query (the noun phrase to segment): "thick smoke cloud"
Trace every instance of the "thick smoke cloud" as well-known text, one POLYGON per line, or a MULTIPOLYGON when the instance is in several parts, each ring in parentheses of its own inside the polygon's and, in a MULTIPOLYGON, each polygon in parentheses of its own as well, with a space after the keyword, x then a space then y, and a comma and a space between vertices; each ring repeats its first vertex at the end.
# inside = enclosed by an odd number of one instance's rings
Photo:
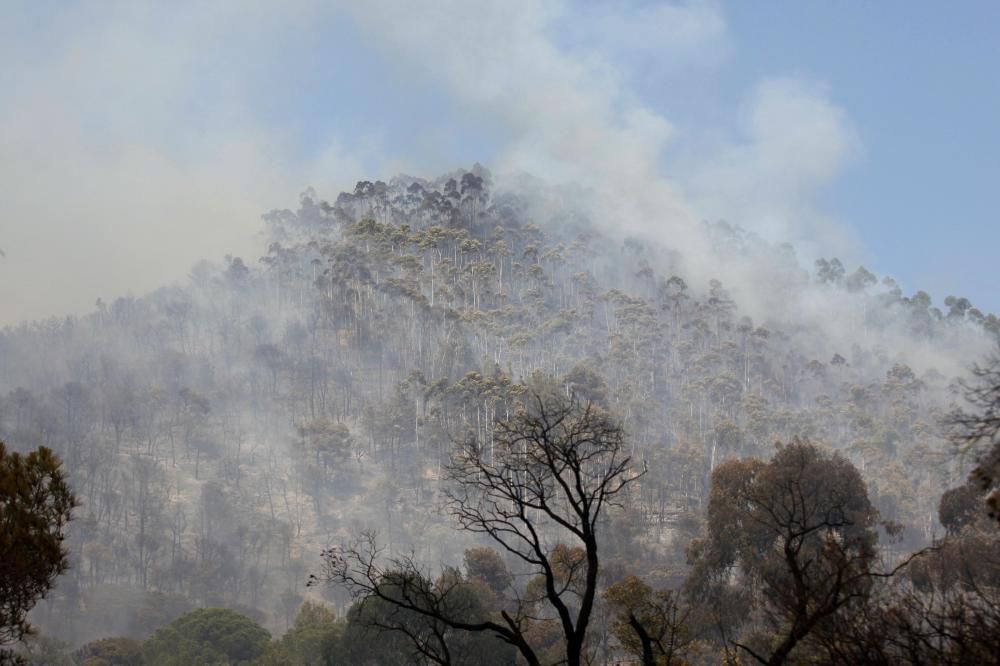
POLYGON ((663 4, 658 12, 639 6, 631 12, 611 11, 609 5, 597 4, 580 11, 575 6, 514 2, 491 5, 487 11, 467 12, 461 3, 436 3, 434 11, 401 11, 396 3, 385 1, 353 6, 352 14, 369 39, 390 53, 405 75, 443 85, 465 110, 507 137, 495 166, 507 173, 529 172, 556 183, 574 183, 591 192, 593 221, 619 236, 636 235, 677 250, 685 276, 699 284, 720 277, 748 315, 778 323, 813 328, 818 356, 856 344, 881 346, 920 368, 935 364, 959 373, 973 349, 983 350, 984 340, 959 336, 946 352, 891 326, 883 327, 877 341, 867 333, 865 305, 840 293, 812 287, 804 270, 796 270, 767 252, 718 256, 703 222, 726 218, 772 244, 792 243, 799 264, 806 269, 820 256, 839 256, 850 268, 868 260, 851 229, 824 212, 820 200, 824 190, 863 149, 850 119, 821 83, 798 77, 776 77, 758 82, 747 94, 729 127, 679 127, 637 95, 636 84, 649 54, 640 49, 612 48, 661 26, 661 54, 706 77, 730 55, 722 8, 708 3, 663 4))
MULTIPOLYGON (((3 323, 90 308, 97 295, 109 298, 130 290, 140 293, 182 276, 200 258, 256 254, 259 213, 288 203, 307 184, 333 190, 362 175, 372 156, 348 155, 336 140, 305 158, 295 152, 288 128, 256 118, 252 106, 268 85, 281 95, 280 79, 302 63, 282 60, 291 45, 350 21, 362 30, 369 52, 353 54, 359 63, 383 57, 397 64, 399 80, 437 86, 481 132, 501 145, 494 168, 532 173, 552 182, 575 182, 598 194, 598 219, 610 228, 667 238, 688 257, 693 271, 710 260, 697 228, 703 216, 726 217, 798 241, 808 236, 800 227, 812 196, 840 167, 850 142, 841 115, 822 94, 793 80, 763 85, 751 102, 746 136, 709 148, 708 155, 683 168, 691 180, 668 180, 661 175, 676 133, 692 134, 643 102, 634 91, 640 76, 652 69, 667 77, 688 70, 708 77, 732 52, 722 9, 711 3, 638 5, 626 11, 608 4, 492 3, 471 12, 461 3, 436 3, 430 8, 392 2, 346 3, 340 10, 302 1, 279 9, 266 3, 186 5, 158 9, 123 3, 41 12, 25 8, 8 17, 2 55, 9 63, 0 92, 3 143, 0 245, 8 255, 2 266, 3 323), (803 129, 790 136, 779 130, 793 124, 803 129)), ((404 164, 432 174, 441 168, 382 143, 375 163, 404 164)), ((356 104, 366 104, 363 96, 347 95, 356 104)), ((372 122, 393 123, 391 113, 372 122)), ((441 129, 429 125, 428 138, 441 129)))
POLYGON ((707 158, 693 164, 690 189, 700 212, 710 218, 729 218, 775 242, 793 242, 800 253, 809 257, 854 255, 857 251, 856 240, 848 227, 826 216, 816 203, 824 186, 831 182, 860 149, 859 141, 846 113, 832 102, 822 86, 802 80, 782 78, 764 81, 758 85, 741 111, 739 134, 730 140, 721 140, 707 158))
MULTIPOLYGON (((518 1, 486 4, 471 11, 465 3, 445 1, 428 6, 378 0, 330 7, 307 1, 284 7, 242 3, 154 9, 115 4, 39 16, 27 10, 7 25, 2 56, 21 65, 3 73, 0 175, 1 300, 5 305, 0 323, 90 308, 95 297, 145 291, 180 278, 199 258, 259 254, 259 213, 289 204, 307 184, 329 197, 358 177, 391 177, 390 168, 403 165, 421 175, 437 174, 441 163, 423 164, 418 151, 441 132, 441 118, 429 119, 426 132, 407 148, 380 141, 361 155, 325 134, 308 154, 297 153, 288 128, 254 115, 254 101, 302 63, 284 56, 294 43, 322 44, 334 25, 358 32, 365 50, 351 55, 350 68, 380 60, 405 95, 428 88, 497 150, 484 157, 500 180, 525 172, 588 192, 592 220, 615 234, 645 237, 677 250, 683 272, 696 285, 719 277, 751 316, 798 322, 805 315, 821 325, 837 305, 811 289, 794 298, 758 286, 789 277, 787 269, 753 256, 718 258, 704 229, 705 220, 728 219, 772 243, 791 242, 805 268, 818 256, 839 256, 849 267, 866 260, 850 228, 825 214, 819 200, 824 190, 862 149, 849 117, 818 82, 781 76, 757 82, 726 120, 713 116, 701 126, 676 125, 640 93, 650 75, 682 89, 694 77, 715 78, 735 52, 720 5, 700 2, 629 6, 518 1)), ((372 124, 393 124, 408 106, 373 113, 372 124)), ((346 87, 335 103, 365 105, 364 96, 346 87)))
MULTIPOLYGON (((610 228, 669 242, 687 258, 688 270, 702 277, 719 274, 700 229, 702 220, 724 218, 735 221, 774 242, 791 241, 805 245, 805 255, 813 255, 817 245, 846 256, 858 254, 846 230, 822 214, 814 202, 819 191, 840 172, 858 144, 848 119, 817 83, 788 78, 765 81, 749 94, 734 137, 699 139, 698 150, 673 151, 672 139, 678 134, 713 133, 701 128, 678 128, 635 94, 631 85, 650 54, 638 48, 611 48, 624 43, 662 44, 662 57, 667 64, 722 61, 730 49, 720 8, 705 3, 664 5, 656 10, 641 7, 626 15, 603 5, 590 6, 578 15, 573 7, 504 2, 487 12, 465 13, 460 3, 439 5, 435 12, 416 12, 399 21, 399 6, 390 2, 376 2, 357 7, 353 13, 370 38, 391 51, 411 76, 424 76, 440 82, 473 113, 497 125, 509 138, 497 163, 501 169, 530 172, 552 181, 573 182, 595 190, 600 206, 594 219, 610 228), (568 50, 557 47, 555 34, 570 35, 568 50), (672 162, 683 176, 671 179, 663 175, 672 162), (658 25, 659 40, 633 39, 653 30, 658 25)), ((702 67, 698 75, 712 75, 702 67)))
POLYGON ((345 185, 360 172, 359 161, 343 154, 334 142, 306 161, 291 159, 283 130, 256 122, 249 107, 266 75, 266 64, 297 38, 319 29, 312 10, 264 3, 219 3, 152 6, 135 3, 96 3, 45 9, 27 4, 5 8, 0 53, 5 63, 0 81, 0 244, 6 255, 0 262, 0 324, 91 309, 97 296, 109 300, 130 291, 139 294, 184 277, 195 261, 229 254, 259 255, 259 215, 269 208, 287 204, 311 180, 345 185))

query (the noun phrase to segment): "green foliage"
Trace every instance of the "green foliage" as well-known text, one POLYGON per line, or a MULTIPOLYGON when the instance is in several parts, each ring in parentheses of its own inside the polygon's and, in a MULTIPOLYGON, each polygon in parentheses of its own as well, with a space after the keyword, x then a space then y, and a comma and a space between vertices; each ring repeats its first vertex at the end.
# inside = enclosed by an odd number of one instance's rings
POLYGON ((691 610, 683 607, 676 593, 669 590, 653 590, 647 583, 635 576, 630 575, 611 586, 604 593, 604 598, 614 615, 611 627, 612 632, 619 643, 626 651, 640 659, 648 666, 670 666, 684 663, 684 656, 691 652, 694 636, 689 618, 691 610))
POLYGON ((341 656, 341 644, 344 631, 344 623, 338 620, 334 611, 326 606, 308 601, 301 606, 293 625, 280 640, 271 643, 267 651, 257 662, 261 666, 318 666, 343 663, 341 656))
MULTIPOLYGON (((426 664, 428 656, 435 664, 446 658, 452 664, 477 664, 483 666, 502 666, 515 663, 515 649, 489 632, 472 632, 450 629, 444 622, 416 611, 404 609, 373 593, 351 607, 343 641, 343 657, 349 663, 361 666, 379 666, 383 664, 426 664)), ((490 614, 495 597, 479 582, 466 580, 455 570, 445 570, 436 582, 412 572, 388 572, 379 585, 379 593, 389 598, 408 599, 418 608, 429 610, 433 608, 445 616, 456 617, 471 623, 482 621, 490 614)))
POLYGON ((220 664, 249 664, 265 653, 270 639, 270 633, 251 619, 232 610, 215 608, 195 610, 182 616, 166 627, 160 629, 144 642, 142 651, 143 661, 149 666, 206 666, 220 664))
POLYGON ((56 579, 68 566, 68 554, 64 544, 64 530, 76 503, 59 460, 51 450, 42 447, 26 455, 7 451, 5 444, 0 441, 0 647, 21 638, 32 631, 26 614, 52 587, 56 579))
POLYGON ((359 666, 377 666, 390 663, 403 665, 420 663, 420 659, 410 639, 404 633, 385 630, 379 626, 383 621, 391 617, 393 621, 403 624, 410 631, 424 629, 424 625, 419 618, 407 617, 386 602, 375 599, 370 599, 354 605, 348 612, 347 623, 343 639, 343 649, 347 662, 359 666))

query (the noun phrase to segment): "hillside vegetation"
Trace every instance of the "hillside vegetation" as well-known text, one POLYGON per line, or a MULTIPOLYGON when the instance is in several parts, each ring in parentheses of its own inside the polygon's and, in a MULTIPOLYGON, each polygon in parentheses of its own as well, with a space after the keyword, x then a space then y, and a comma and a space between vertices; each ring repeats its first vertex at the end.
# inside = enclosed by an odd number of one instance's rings
POLYGON ((563 392, 611 411, 625 428, 627 452, 646 472, 630 486, 601 546, 606 570, 635 573, 660 586, 678 587, 688 574, 688 542, 705 534, 711 470, 736 457, 771 458, 777 441, 807 440, 854 463, 881 519, 899 526, 880 546, 891 556, 914 550, 943 534, 937 507, 943 491, 961 482, 967 472, 946 442, 942 419, 954 399, 950 384, 997 341, 1000 320, 952 296, 938 309, 924 291, 906 297, 893 280, 827 257, 805 271, 789 246, 774 246, 724 221, 703 226, 721 265, 753 265, 745 283, 695 282, 670 246, 669 220, 660 238, 619 238, 575 202, 576 193, 522 180, 502 189, 478 166, 430 181, 400 176, 388 183, 364 181, 331 202, 305 192, 297 209, 265 214, 266 253, 195 266, 186 282, 145 295, 99 300, 87 315, 22 324, 0 332, 0 439, 17 451, 45 444, 62 457, 80 504, 70 529, 71 568, 32 617, 44 632, 75 644, 113 635, 143 638, 195 607, 225 607, 242 611, 279 635, 289 627, 306 597, 323 598, 344 616, 350 600, 342 588, 305 588, 324 548, 374 527, 390 554, 410 553, 430 565, 461 562, 463 550, 479 544, 442 514, 442 470, 460 439, 491 446, 495 423, 516 411, 529 382, 556 382, 563 392))

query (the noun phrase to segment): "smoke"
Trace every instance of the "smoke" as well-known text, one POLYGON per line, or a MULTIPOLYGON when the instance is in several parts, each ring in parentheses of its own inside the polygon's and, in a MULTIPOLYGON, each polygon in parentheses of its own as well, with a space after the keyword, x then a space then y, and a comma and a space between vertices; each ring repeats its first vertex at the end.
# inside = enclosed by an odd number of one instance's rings
POLYGON ((21 66, 0 73, 0 246, 8 256, 0 259, 0 323, 88 309, 97 297, 141 292, 181 278, 199 258, 258 254, 259 213, 288 205, 307 184, 330 196, 359 177, 388 177, 400 165, 426 176, 440 171, 442 154, 427 158, 429 147, 461 142, 447 125, 455 119, 482 138, 483 159, 497 172, 500 186, 527 172, 555 184, 574 184, 590 194, 592 220, 617 236, 640 236, 676 250, 685 276, 696 285, 719 277, 751 316, 792 323, 807 315, 821 327, 835 304, 813 289, 795 296, 760 286, 799 279, 764 256, 730 256, 721 262, 702 223, 727 218, 773 243, 791 242, 805 267, 819 256, 838 256, 850 266, 866 259, 852 230, 823 211, 821 194, 862 149, 849 117, 820 82, 780 75, 752 84, 736 109, 679 125, 649 102, 649 88, 669 90, 661 98, 674 99, 714 84, 735 52, 723 9, 711 1, 632 4, 511 1, 477 5, 445 0, 430 5, 379 0, 329 7, 306 0, 279 7, 270 3, 190 4, 153 8, 127 3, 79 7, 58 13, 14 12, 4 29, 0 56, 21 66), (309 130, 309 121, 266 118, 256 111, 265 99, 299 89, 282 83, 319 57, 326 68, 340 68, 343 85, 317 113, 337 114, 357 105, 369 115, 368 142, 326 131, 307 138, 310 150, 298 150, 297 135, 309 130), (400 97, 389 104, 367 99, 367 78, 386 76, 400 97), (392 126, 423 127, 408 145, 398 139, 392 126), (361 36, 338 51, 328 45, 345 29, 361 36), (427 94, 441 98, 418 114, 415 101, 427 94))
POLYGON ((415 10, 402 18, 396 2, 358 3, 352 13, 369 38, 388 50, 409 76, 425 77, 442 84, 467 109, 508 137, 495 164, 504 172, 527 171, 553 182, 572 182, 594 190, 598 201, 595 219, 607 228, 664 241, 687 258, 687 271, 701 277, 720 273, 700 228, 704 219, 729 218, 773 241, 791 241, 823 246, 845 255, 856 253, 847 230, 822 214, 815 205, 816 194, 841 171, 858 143, 843 111, 833 105, 823 87, 797 79, 766 80, 750 93, 734 137, 697 140, 697 150, 672 151, 672 140, 679 133, 696 131, 679 129, 633 91, 639 68, 656 55, 670 68, 684 66, 706 77, 730 52, 722 11, 712 3, 666 4, 623 12, 605 4, 588 5, 578 14, 571 6, 517 2, 495 4, 485 11, 467 12, 462 3, 436 3, 434 11, 415 10), (664 174, 673 162, 685 176, 671 179, 664 174))
POLYGON ((442 85, 464 110, 505 139, 495 163, 502 174, 532 173, 550 182, 580 185, 592 194, 592 220, 616 236, 637 235, 678 251, 686 277, 701 284, 720 277, 747 314, 782 325, 813 330, 818 357, 859 344, 887 347, 896 359, 957 373, 986 342, 982 336, 957 334, 946 349, 915 339, 901 326, 883 326, 877 337, 864 323, 868 304, 841 292, 812 287, 804 272, 776 259, 773 250, 719 256, 702 222, 728 219, 773 245, 791 243, 802 266, 809 267, 820 256, 839 256, 850 268, 867 259, 854 231, 825 212, 820 202, 824 191, 863 149, 853 124, 822 83, 800 77, 776 76, 754 84, 729 122, 718 126, 678 127, 637 93, 651 59, 657 58, 657 74, 677 83, 680 96, 692 77, 715 77, 732 52, 722 9, 714 3, 669 3, 623 7, 606 3, 577 5, 527 2, 496 3, 470 12, 462 2, 436 2, 432 11, 403 8, 386 0, 354 4, 350 11, 367 38, 389 54, 404 76, 442 85))
POLYGON ((79 4, 55 11, 27 4, 5 9, 0 54, 6 64, 0 76, 0 244, 7 256, 0 259, 0 323, 89 310, 99 296, 108 300, 130 291, 140 294, 183 277, 196 261, 230 254, 259 254, 260 213, 288 203, 311 181, 346 185, 361 169, 361 161, 341 152, 334 138, 307 161, 293 159, 280 128, 263 125, 253 116, 251 107, 266 64, 294 39, 315 30, 309 9, 235 3, 196 3, 154 7, 135 3, 79 4))
MULTIPOLYGON (((122 3, 39 14, 26 9, 10 18, 1 55, 21 67, 7 69, 0 92, 0 177, 0 245, 6 252, 0 298, 6 305, 0 323, 89 308, 97 296, 112 297, 129 290, 141 292, 180 278, 199 258, 256 254, 260 212, 287 204, 308 184, 335 191, 370 171, 371 157, 329 135, 316 138, 327 145, 303 157, 295 151, 290 127, 262 120, 253 110, 270 88, 281 95, 280 79, 303 65, 299 41, 317 46, 320 58, 346 54, 323 51, 325 35, 350 17, 368 51, 352 54, 358 64, 387 59, 402 95, 430 86, 457 107, 456 113, 499 146, 489 165, 502 173, 529 172, 550 182, 579 184, 595 193, 594 219, 608 229, 662 240, 682 253, 691 276, 739 282, 739 275, 721 275, 700 229, 702 219, 726 217, 776 240, 837 240, 850 236, 813 209, 813 194, 838 172, 852 148, 847 123, 822 90, 790 80, 765 83, 752 94, 743 135, 699 148, 693 161, 670 149, 679 130, 635 92, 646 70, 663 77, 712 76, 732 52, 722 9, 708 2, 635 5, 504 2, 470 8, 461 2, 439 2, 430 7, 394 2, 345 3, 338 11, 306 1, 278 8, 265 3, 189 5, 158 9, 122 3), (663 175, 672 159, 689 178, 672 180, 663 175)), ((431 175, 441 164, 382 141, 375 163, 404 165, 431 175)), ((412 148, 422 153, 441 131, 438 121, 427 119, 425 137, 412 148)), ((406 104, 372 119, 372 125, 401 123, 406 104)), ((347 88, 332 103, 367 104, 362 92, 347 88)))
POLYGON ((860 149, 859 142, 847 114, 830 100, 828 91, 816 83, 797 79, 782 78, 762 81, 752 93, 740 115, 739 135, 733 139, 720 141, 704 160, 693 163, 689 189, 701 213, 710 218, 729 218, 775 242, 792 242, 806 257, 831 256, 854 258, 858 251, 857 241, 850 228, 825 215, 817 205, 818 196, 860 149))

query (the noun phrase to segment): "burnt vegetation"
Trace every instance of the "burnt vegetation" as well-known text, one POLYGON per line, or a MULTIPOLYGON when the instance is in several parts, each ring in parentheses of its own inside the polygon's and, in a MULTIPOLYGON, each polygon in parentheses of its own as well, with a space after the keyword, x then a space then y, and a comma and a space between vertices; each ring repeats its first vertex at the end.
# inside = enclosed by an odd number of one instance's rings
MULTIPOLYGON (((906 296, 893 280, 827 257, 804 271, 789 247, 775 247, 724 221, 703 226, 719 262, 752 262, 760 270, 743 284, 694 278, 666 241, 616 238, 602 231, 568 192, 525 185, 523 191, 497 190, 488 171, 478 166, 433 180, 365 181, 330 202, 306 191, 295 209, 265 214, 267 250, 259 259, 232 257, 195 266, 185 284, 97 303, 88 315, 23 324, 0 331, 0 440, 0 458, 47 466, 61 503, 50 508, 52 566, 34 571, 22 603, 41 636, 27 636, 27 617, 4 608, 0 637, 36 663, 485 664, 721 663, 966 664, 995 662, 1000 634, 997 502, 1000 365, 992 359, 963 380, 965 369, 996 345, 1000 320, 956 296, 936 307, 924 291, 906 296), (848 337, 796 312, 803 299, 826 299, 852 332, 848 337)), ((0 574, 13 581, 10 553, 27 543, 4 525, 0 574)), ((8 499, 24 480, 2 471, 2 519, 16 524, 8 499)))

